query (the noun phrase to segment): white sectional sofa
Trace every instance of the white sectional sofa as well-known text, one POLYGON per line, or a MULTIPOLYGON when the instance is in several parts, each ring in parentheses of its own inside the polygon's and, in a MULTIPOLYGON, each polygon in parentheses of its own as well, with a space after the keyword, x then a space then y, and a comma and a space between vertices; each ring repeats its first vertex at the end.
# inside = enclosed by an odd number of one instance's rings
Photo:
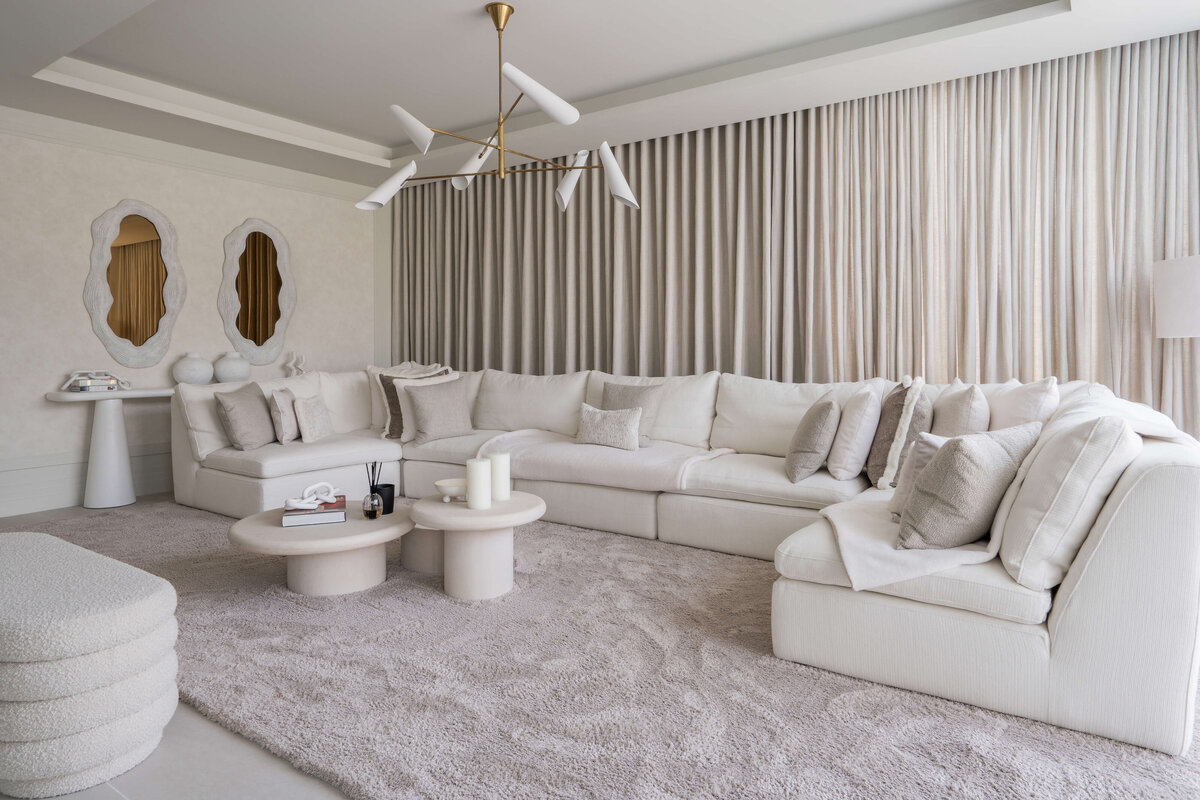
MULTIPOLYGON (((1175 754, 1185 752, 1191 740, 1200 638, 1200 448, 1192 442, 1149 439, 1109 496, 1060 586, 1038 591, 1016 583, 998 558, 864 591, 853 590, 833 530, 821 511, 890 497, 861 476, 837 481, 824 469, 793 485, 782 469, 790 440, 806 409, 831 390, 841 402, 867 383, 883 397, 897 384, 880 379, 860 383, 792 384, 714 373, 665 379, 616 377, 600 372, 541 378, 488 371, 464 374, 477 428, 470 434, 415 445, 380 439, 378 404, 365 372, 323 373, 262 383, 265 391, 287 384, 299 396, 319 393, 331 410, 337 432, 329 441, 270 445, 247 453, 227 446, 211 394, 237 386, 181 387, 173 402, 173 456, 177 501, 239 517, 276 505, 316 480, 331 480, 352 494, 365 492, 364 461, 385 461, 385 479, 411 498, 434 494, 434 480, 463 475, 465 462, 490 446, 512 447, 515 486, 545 499, 548 520, 775 561, 780 576, 774 587, 772 621, 775 654, 782 658, 1131 742, 1175 754), (605 381, 666 384, 650 446, 634 452, 571 443, 581 403, 598 405, 605 381)), ((1075 393, 1112 397, 1099 385, 1073 382, 1058 386, 1063 404, 1075 393)), ((928 385, 923 390, 932 401, 947 387, 928 385)), ((982 385, 983 395, 993 397, 1000 385, 982 385)))

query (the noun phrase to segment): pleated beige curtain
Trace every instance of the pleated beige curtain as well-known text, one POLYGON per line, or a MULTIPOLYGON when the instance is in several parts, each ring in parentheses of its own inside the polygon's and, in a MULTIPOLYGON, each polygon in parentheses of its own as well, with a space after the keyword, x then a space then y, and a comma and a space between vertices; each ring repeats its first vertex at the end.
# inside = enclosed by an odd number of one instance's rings
POLYGON ((280 316, 279 298, 282 282, 277 263, 277 251, 270 237, 260 231, 253 231, 247 235, 244 251, 239 258, 239 270, 235 284, 240 304, 236 325, 241 334, 260 346, 273 336, 275 325, 280 316))
POLYGON ((584 175, 565 215, 553 203, 555 176, 544 172, 512 179, 479 178, 463 193, 442 182, 405 189, 396 202, 394 347, 400 358, 537 373, 595 368, 628 374, 683 374, 712 369, 789 381, 822 381, 919 374, 932 381, 1032 379, 1051 374, 1106 382, 1122 396, 1159 406, 1192 432, 1200 429, 1196 344, 1190 340, 1155 340, 1151 326, 1150 269, 1155 260, 1200 252, 1200 34, 1191 33, 969 78, 615 148, 643 210, 633 213, 609 199, 599 174, 584 175))
POLYGON ((109 266, 106 274, 113 300, 107 319, 108 325, 117 336, 127 339, 135 346, 141 346, 157 332, 159 320, 166 313, 162 292, 167 275, 165 264, 161 256, 161 240, 157 239, 112 247, 109 266))

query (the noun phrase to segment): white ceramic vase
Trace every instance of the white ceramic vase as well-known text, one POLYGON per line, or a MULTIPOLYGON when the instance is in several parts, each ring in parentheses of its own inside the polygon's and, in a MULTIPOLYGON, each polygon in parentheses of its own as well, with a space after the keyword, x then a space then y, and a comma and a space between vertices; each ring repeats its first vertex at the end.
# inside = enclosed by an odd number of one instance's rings
POLYGON ((193 384, 207 384, 212 380, 214 372, 213 364, 196 353, 188 353, 173 365, 171 373, 176 383, 193 384))
POLYGON ((215 362, 214 367, 216 380, 221 383, 249 380, 250 374, 250 364, 239 353, 229 352, 215 362))

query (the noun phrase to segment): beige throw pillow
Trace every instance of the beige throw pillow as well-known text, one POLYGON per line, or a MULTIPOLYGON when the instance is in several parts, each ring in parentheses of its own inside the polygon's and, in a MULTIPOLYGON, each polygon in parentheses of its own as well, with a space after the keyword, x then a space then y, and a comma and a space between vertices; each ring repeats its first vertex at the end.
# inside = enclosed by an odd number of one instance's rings
POLYGON ((327 437, 333 434, 334 430, 331 417, 328 409, 319 396, 304 398, 296 398, 294 404, 295 411, 301 438, 304 443, 311 443, 327 437))
POLYGON ((827 459, 827 468, 831 476, 839 480, 849 480, 857 478, 864 470, 879 423, 882 403, 879 393, 868 386, 856 391, 846 402, 841 412, 837 431, 827 459))
POLYGON ((889 503, 889 510, 894 522, 899 522, 903 511, 911 495, 918 477, 949 438, 928 433, 921 433, 910 447, 896 480, 896 488, 889 503))
POLYGON ((412 405, 412 414, 416 432, 413 443, 419 445, 429 441, 467 435, 473 432, 471 412, 468 401, 466 380, 459 378, 452 381, 432 384, 407 386, 406 390, 412 405))
POLYGON ((1000 557, 1009 574, 1021 585, 1034 590, 1050 589, 1061 583, 1117 481, 1142 450, 1143 441, 1125 420, 1114 416, 1104 416, 1048 433, 1048 439, 1036 450, 1004 524, 1001 541, 1000 557))
POLYGON ((893 487, 908 447, 916 438, 919 433, 931 430, 932 404, 924 392, 924 379, 914 377, 909 384, 896 387, 883 401, 879 424, 874 437, 866 465, 868 478, 877 489, 889 489, 893 487))
POLYGON ((800 421, 791 442, 784 464, 785 474, 790 482, 797 483, 813 474, 825 463, 837 433, 841 411, 831 391, 809 408, 800 421))
POLYGON ((1033 446, 1042 427, 1038 421, 1007 429, 952 438, 945 443, 917 478, 913 492, 901 514, 899 546, 906 549, 941 549, 962 546, 976 541, 988 532, 1001 500, 1025 456, 1033 446))
POLYGON ((639 430, 641 422, 642 411, 640 407, 612 410, 602 410, 585 403, 581 406, 579 427, 576 440, 580 444, 593 444, 635 451, 639 449, 639 430))
POLYGON ((261 388, 255 383, 249 383, 234 391, 214 393, 214 397, 217 402, 216 411, 232 446, 240 450, 251 450, 276 441, 275 430, 269 408, 261 388))
POLYGON ((459 373, 447 369, 443 374, 424 378, 397 378, 381 374, 379 379, 384 388, 386 411, 386 420, 381 438, 390 439, 398 439, 404 443, 412 442, 416 436, 416 427, 413 421, 412 403, 407 391, 408 387, 434 384, 457 380, 459 373))
POLYGON ((271 392, 271 396, 268 402, 270 413, 277 441, 283 444, 299 439, 300 433, 294 407, 296 397, 290 389, 277 389, 271 392))
POLYGON ((934 401, 931 433, 944 437, 952 437, 989 430, 991 412, 988 401, 980 387, 973 384, 964 384, 958 378, 934 401))
POLYGON ((649 446, 665 389, 664 385, 639 385, 606 382, 602 391, 601 409, 607 411, 641 408, 639 435, 640 447, 649 446))

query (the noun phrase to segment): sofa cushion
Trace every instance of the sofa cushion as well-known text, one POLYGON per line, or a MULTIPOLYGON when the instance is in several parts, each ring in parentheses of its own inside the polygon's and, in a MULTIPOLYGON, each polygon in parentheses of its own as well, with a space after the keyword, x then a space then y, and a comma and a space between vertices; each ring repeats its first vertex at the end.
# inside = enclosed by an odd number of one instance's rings
MULTIPOLYGON (((412 400, 407 391, 408 387, 428 385, 459 380, 461 375, 457 372, 448 369, 444 374, 422 378, 398 378, 386 376, 379 379, 383 386, 387 409, 383 434, 384 438, 396 439, 406 444, 416 439, 417 429, 412 400)), ((468 404, 468 416, 473 406, 473 399, 468 404)))
POLYGON ((484 372, 475 404, 473 417, 475 428, 505 430, 540 429, 575 437, 578 428, 580 408, 584 401, 588 377, 588 372, 543 376, 509 373, 489 369, 484 372))
POLYGON ((604 385, 601 409, 607 411, 623 410, 635 408, 640 409, 639 436, 639 446, 649 446, 664 392, 663 384, 642 386, 609 382, 604 385))
POLYGON ((224 472, 255 478, 273 478, 324 469, 363 464, 372 461, 390 462, 399 460, 402 454, 401 445, 396 441, 380 439, 370 428, 358 431, 332 435, 313 442, 293 442, 287 445, 272 443, 251 451, 241 451, 228 447, 210 453, 202 462, 204 467, 224 472))
POLYGON ((233 391, 227 392, 217 392, 214 396, 217 401, 217 415, 232 446, 238 449, 247 450, 255 449, 276 440, 275 431, 268 403, 259 387, 251 382, 233 391))
POLYGON ((734 453, 722 456, 694 465, 688 473, 684 493, 703 496, 740 500, 789 507, 819 509, 831 504, 846 501, 868 488, 868 482, 861 477, 843 481, 835 480, 824 468, 795 484, 790 482, 784 472, 784 459, 776 456, 734 453))
POLYGON ((836 479, 845 480, 855 478, 863 472, 875 435, 880 420, 882 400, 880 394, 886 387, 886 383, 868 381, 851 395, 843 406, 836 435, 828 457, 828 470, 836 479))
POLYGON ((1015 379, 993 388, 986 394, 991 412, 989 429, 993 431, 1013 427, 1029 422, 1046 422, 1058 407, 1060 400, 1056 377, 1048 377, 1041 380, 1024 384, 1015 379))
POLYGON ((370 388, 368 376, 365 370, 344 372, 319 372, 320 395, 325 405, 329 410, 335 433, 343 433, 371 427, 372 411, 370 388))
POLYGON ((408 444, 404 446, 404 460, 409 461, 424 461, 464 465, 468 459, 475 458, 481 445, 505 431, 485 430, 475 430, 471 434, 434 440, 421 444, 408 444))
POLYGON ((299 425, 295 410, 295 398, 290 389, 277 389, 272 391, 268 400, 268 404, 277 440, 280 444, 286 444, 300 437, 299 425))
POLYGON ((907 449, 919 433, 930 431, 932 416, 932 402, 924 390, 924 380, 918 377, 913 379, 908 385, 900 385, 891 391, 883 401, 879 423, 871 447, 866 466, 867 475, 874 487, 885 490, 893 488, 895 479, 907 454, 907 449))
POLYGON ((950 386, 941 392, 933 403, 933 412, 931 432, 936 435, 944 437, 952 437, 989 430, 990 414, 990 406, 981 388, 973 384, 964 384, 956 378, 950 386))
POLYGON ((614 376, 608 373, 594 371, 589 374, 586 401, 597 408, 603 405, 603 390, 606 382, 641 386, 652 385, 664 385, 664 390, 651 438, 695 447, 708 448, 713 424, 719 373, 714 371, 698 375, 663 378, 659 377, 614 376))
MULTIPOLYGON (((1051 592, 1027 589, 1016 583, 1007 573, 998 558, 983 563, 956 567, 937 573, 865 590, 926 603, 960 609, 1000 619, 1029 624, 1040 624, 1046 620, 1051 604, 1051 592)), ((775 563, 777 571, 785 578, 850 588, 851 584, 843 564, 832 526, 823 519, 798 531, 782 542, 776 550, 775 563)))
POLYGON ((642 409, 636 405, 630 408, 607 410, 597 409, 584 402, 581 407, 579 430, 576 439, 578 443, 612 447, 636 452, 640 446, 640 428, 642 409))
MULTIPOLYGON (((195 460, 201 461, 214 451, 231 446, 230 442, 217 415, 217 402, 214 396, 217 392, 228 392, 243 386, 248 382, 232 382, 205 385, 179 384, 176 389, 184 422, 195 460)), ((319 377, 315 372, 298 376, 258 381, 265 397, 269 397, 274 389, 289 388, 297 398, 317 395, 320 391, 319 377)))
POLYGON ((412 423, 416 433, 413 441, 419 444, 443 438, 449 438, 467 435, 472 431, 471 410, 468 402, 466 381, 456 378, 454 380, 407 387, 405 391, 412 408, 412 423))
POLYGON ((716 448, 731 448, 740 453, 752 453, 776 456, 786 456, 793 435, 801 419, 811 406, 831 392, 840 409, 861 386, 856 382, 824 384, 812 383, 791 383, 727 374, 721 374, 715 407, 716 415, 712 428, 711 447, 716 448))
POLYGON ((793 484, 812 475, 825 464, 838 428, 841 411, 832 391, 806 411, 794 434, 785 461, 785 474, 793 484))

